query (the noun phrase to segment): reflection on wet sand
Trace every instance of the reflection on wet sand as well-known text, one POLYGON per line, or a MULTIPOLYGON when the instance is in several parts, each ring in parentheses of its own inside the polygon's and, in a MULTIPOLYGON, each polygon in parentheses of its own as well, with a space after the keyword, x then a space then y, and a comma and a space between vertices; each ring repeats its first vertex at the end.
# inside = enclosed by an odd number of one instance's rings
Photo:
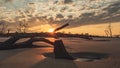
MULTIPOLYGON (((12 51, 10 54, 9 51, 5 51, 0 52, 0 54, 4 56, 3 57, 6 56, 8 57, 3 58, 3 60, 1 59, 0 64, 0 68, 9 68, 7 67, 16 68, 32 68, 30 67, 34 68, 38 68, 40 67, 45 68, 49 68, 47 67, 52 68, 62 68, 60 67, 65 68, 71 68, 69 67, 73 68, 77 68, 74 62, 75 61, 68 60, 58 59, 54 59, 53 48, 50 47, 46 48, 41 48, 27 49, 20 49, 14 50, 14 53, 15 53, 16 50, 16 54, 12 54, 12 51), (53 55, 51 57, 43 54, 47 53, 45 54, 50 53, 53 55), (4 53, 6 52, 6 53, 8 52, 9 54, 9 56, 4 53)), ((0 57, 1 58, 2 56, 0 57)))

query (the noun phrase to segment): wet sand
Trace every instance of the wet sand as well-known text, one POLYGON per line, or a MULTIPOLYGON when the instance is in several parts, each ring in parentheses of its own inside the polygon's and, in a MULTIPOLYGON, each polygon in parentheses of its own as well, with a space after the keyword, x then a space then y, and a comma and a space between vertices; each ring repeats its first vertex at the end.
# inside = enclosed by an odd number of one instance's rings
MULTIPOLYGON (((54 58, 53 48, 54 47, 50 45, 43 42, 37 42, 33 44, 38 44, 38 46, 47 46, 49 47, 35 48, 23 48, 19 49, 5 50, 0 50, 0 68, 120 68, 120 39, 115 39, 117 38, 112 39, 108 39, 111 41, 104 41, 102 37, 102 42, 100 37, 100 39, 96 38, 95 37, 93 42, 93 40, 87 40, 79 38, 62 38, 64 43, 67 50, 70 54, 72 56, 75 58, 76 58, 76 60, 58 59, 54 58)), ((4 39, 0 40, 2 42, 3 40, 4 39)))

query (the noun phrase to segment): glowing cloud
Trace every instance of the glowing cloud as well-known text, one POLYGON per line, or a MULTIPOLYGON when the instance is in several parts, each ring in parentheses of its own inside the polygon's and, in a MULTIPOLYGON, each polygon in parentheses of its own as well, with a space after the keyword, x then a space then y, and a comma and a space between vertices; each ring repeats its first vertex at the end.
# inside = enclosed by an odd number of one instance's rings
POLYGON ((16 23, 20 21, 28 23, 31 27, 38 25, 41 26, 41 23, 38 22, 42 20, 45 24, 54 24, 58 25, 68 22, 72 25, 69 27, 75 27, 83 25, 94 24, 98 24, 105 23, 111 21, 111 23, 118 22, 120 21, 119 19, 120 17, 120 9, 119 11, 120 5, 120 1, 118 0, 85 0, 0 0, 0 14, 0 21, 4 20, 10 23, 16 23))

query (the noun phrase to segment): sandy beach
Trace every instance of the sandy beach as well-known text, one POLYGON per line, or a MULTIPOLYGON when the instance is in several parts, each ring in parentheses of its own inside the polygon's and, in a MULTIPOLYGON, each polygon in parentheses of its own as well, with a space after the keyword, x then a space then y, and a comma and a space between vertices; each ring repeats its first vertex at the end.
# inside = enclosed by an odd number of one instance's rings
POLYGON ((0 0, 0 68, 120 68, 120 0, 0 0))
MULTIPOLYGON (((47 47, 33 48, 24 48, 8 50, 0 50, 0 68, 120 68, 120 39, 116 38, 111 38, 113 39, 107 38, 95 38, 92 40, 88 40, 80 38, 61 38, 63 41, 67 50, 70 54, 72 56, 77 59, 73 60, 61 59, 58 59, 54 58, 53 47, 52 45, 47 44, 43 42, 37 42, 33 43, 36 44, 39 46, 45 46, 47 47)), ((0 38, 0 41, 3 42, 5 38, 0 38)), ((24 39, 21 40, 17 42, 20 42, 26 40, 24 39)))

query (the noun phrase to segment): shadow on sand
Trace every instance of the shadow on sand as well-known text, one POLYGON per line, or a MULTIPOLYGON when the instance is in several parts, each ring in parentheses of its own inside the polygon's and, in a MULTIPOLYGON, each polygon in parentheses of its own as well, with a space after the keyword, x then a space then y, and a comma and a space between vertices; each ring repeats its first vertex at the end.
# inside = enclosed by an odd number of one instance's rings
POLYGON ((58 59, 56 59, 49 57, 45 58, 44 60, 40 61, 32 66, 32 68, 78 68, 74 61, 72 60, 58 59))
POLYGON ((78 68, 75 62, 77 61, 75 60, 79 58, 80 58, 80 60, 76 62, 92 62, 95 60, 107 59, 109 56, 108 54, 102 53, 87 52, 80 52, 78 53, 70 53, 71 56, 77 58, 74 60, 68 60, 64 59, 60 58, 62 59, 58 58, 60 59, 55 58, 54 60, 54 53, 48 53, 42 54, 47 57, 48 58, 46 58, 43 60, 37 63, 32 67, 35 68, 41 68, 39 67, 46 68, 78 68), (88 60, 85 60, 86 59, 88 60))
MULTIPOLYGON (((109 57, 109 54, 104 53, 100 53, 90 52, 79 52, 77 53, 70 53, 70 55, 75 59, 73 60, 81 59, 79 61, 84 61, 82 59, 86 59, 85 62, 93 61, 97 60, 106 59, 109 57)), ((54 54, 52 53, 48 53, 44 54, 46 57, 54 57, 54 54)))
POLYGON ((109 55, 105 53, 101 53, 91 52, 80 52, 78 53, 71 53, 71 57, 72 56, 76 58, 75 61, 88 62, 92 62, 104 59, 106 59, 110 56, 109 55))

